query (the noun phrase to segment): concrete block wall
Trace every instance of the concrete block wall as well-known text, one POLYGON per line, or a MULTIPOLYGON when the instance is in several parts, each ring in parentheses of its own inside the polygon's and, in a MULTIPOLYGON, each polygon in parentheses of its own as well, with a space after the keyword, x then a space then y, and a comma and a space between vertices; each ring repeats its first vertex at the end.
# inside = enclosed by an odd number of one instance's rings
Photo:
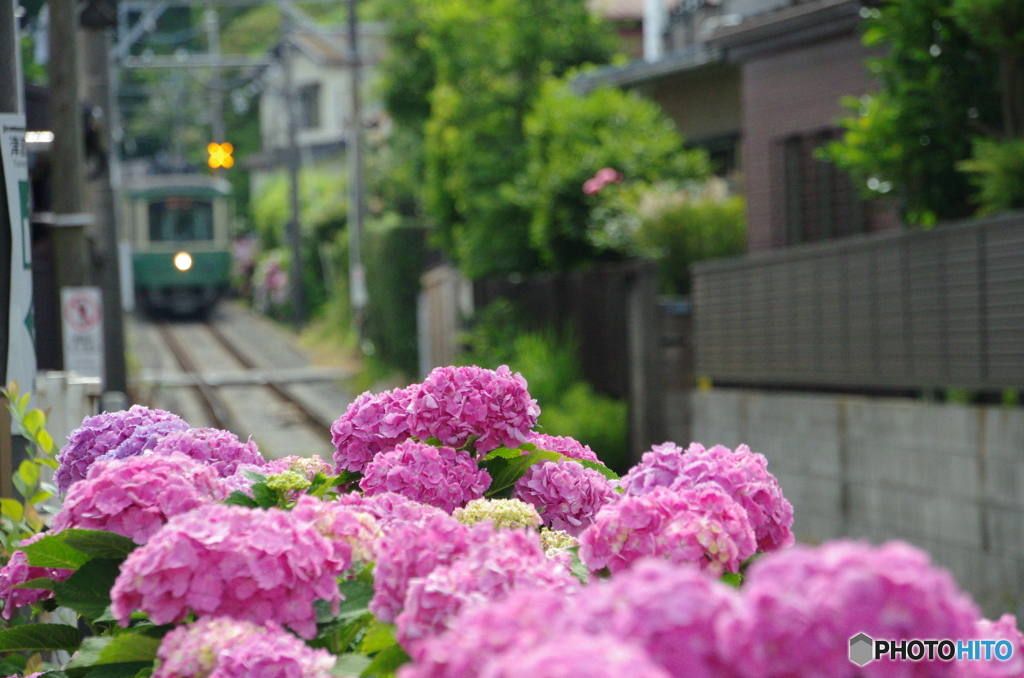
POLYGON ((1008 611, 1024 617, 1024 409, 925 403, 906 399, 766 392, 734 389, 712 389, 691 394, 693 441, 734 447, 742 442, 764 455, 795 510, 795 532, 799 541, 814 543, 844 535, 877 542, 898 537, 930 551, 934 561, 948 568, 991 617, 1008 611))

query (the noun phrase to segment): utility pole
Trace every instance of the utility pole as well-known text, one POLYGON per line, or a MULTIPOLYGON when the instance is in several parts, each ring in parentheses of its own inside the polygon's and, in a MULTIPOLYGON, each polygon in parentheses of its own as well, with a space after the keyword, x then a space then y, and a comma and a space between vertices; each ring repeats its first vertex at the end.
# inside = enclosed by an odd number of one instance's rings
POLYGON ((86 193, 90 210, 94 216, 94 240, 97 245, 98 262, 97 279, 102 292, 103 304, 104 391, 103 403, 113 409, 126 409, 128 405, 124 330, 121 297, 121 284, 116 201, 112 183, 111 167, 115 153, 111 132, 116 115, 112 109, 116 102, 111 93, 111 42, 109 28, 83 28, 82 35, 84 78, 83 100, 91 110, 99 141, 100 162, 88 178, 86 193))
POLYGON ((293 309, 293 321, 296 329, 300 329, 304 321, 305 305, 301 271, 301 242, 299 188, 300 156, 297 138, 298 130, 297 99, 294 87, 293 75, 294 47, 292 43, 292 23, 289 17, 283 16, 285 30, 283 42, 284 98, 287 116, 288 162, 291 216, 287 231, 291 251, 290 284, 293 309))
MULTIPOLYGON (((208 2, 203 16, 207 39, 207 45, 211 63, 210 93, 211 101, 211 123, 212 141, 216 143, 224 143, 226 134, 223 115, 223 90, 221 76, 221 68, 219 61, 221 53, 219 31, 219 19, 218 14, 212 2, 208 2)), ((220 175, 220 169, 215 172, 220 175)))
POLYGON ((348 226, 349 244, 350 294, 354 329, 360 342, 363 338, 365 321, 364 312, 368 300, 365 279, 365 269, 362 262, 361 249, 363 218, 362 129, 362 121, 360 99, 361 91, 361 63, 358 43, 357 0, 348 0, 348 23, 349 61, 351 80, 349 130, 346 150, 349 174, 348 226))

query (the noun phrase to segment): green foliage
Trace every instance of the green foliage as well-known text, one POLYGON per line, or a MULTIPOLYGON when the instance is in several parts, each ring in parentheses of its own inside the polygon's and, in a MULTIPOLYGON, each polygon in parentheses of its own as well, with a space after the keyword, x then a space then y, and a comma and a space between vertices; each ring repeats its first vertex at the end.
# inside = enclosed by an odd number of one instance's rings
POLYGON ((378 222, 375 226, 368 229, 364 250, 370 311, 367 321, 367 334, 374 344, 377 355, 387 364, 407 374, 416 374, 418 367, 417 322, 417 297, 420 275, 424 269, 426 249, 426 231, 418 227, 378 222))
POLYGON ((587 382, 577 382, 555 403, 542 410, 539 420, 540 430, 547 434, 573 437, 589 445, 607 466, 622 473, 629 467, 628 450, 628 405, 625 401, 612 398, 596 392, 587 382))
POLYGON ((80 637, 78 629, 70 626, 59 624, 27 624, 0 631, 0 652, 67 650, 72 651, 80 645, 80 637))
POLYGON ((606 201, 606 192, 588 196, 582 191, 584 183, 603 167, 612 167, 631 182, 679 181, 701 178, 708 173, 708 161, 704 151, 684 150, 682 137, 676 133, 672 122, 657 104, 634 93, 615 88, 602 88, 582 96, 573 91, 567 80, 549 78, 544 82, 537 100, 525 121, 529 166, 516 185, 521 203, 531 216, 530 238, 545 264, 558 268, 566 268, 599 256, 614 243, 588 232, 588 226, 592 228, 591 212, 606 201))
POLYGON ((697 192, 655 190, 647 194, 641 204, 642 219, 635 236, 637 248, 658 262, 660 292, 668 294, 688 294, 690 290, 689 266, 695 262, 715 258, 740 255, 745 251, 746 237, 745 202, 741 196, 709 191, 697 192))
POLYGON ((890 187, 903 198, 906 217, 910 223, 925 224, 969 215, 971 187, 965 175, 958 171, 955 164, 970 157, 972 136, 990 134, 1000 126, 996 57, 978 45, 952 16, 953 0, 889 0, 866 21, 865 43, 885 49, 882 56, 869 60, 869 70, 877 75, 882 85, 880 94, 847 102, 854 115, 841 122, 846 131, 843 140, 830 146, 822 155, 850 172, 869 198, 890 187))
POLYGON ((962 171, 966 172, 977 189, 976 199, 979 206, 979 213, 983 215, 992 214, 1004 210, 1024 208, 1024 139, 1014 139, 1000 142, 988 139, 977 139, 974 146, 974 157, 969 160, 961 161, 958 166, 962 171))

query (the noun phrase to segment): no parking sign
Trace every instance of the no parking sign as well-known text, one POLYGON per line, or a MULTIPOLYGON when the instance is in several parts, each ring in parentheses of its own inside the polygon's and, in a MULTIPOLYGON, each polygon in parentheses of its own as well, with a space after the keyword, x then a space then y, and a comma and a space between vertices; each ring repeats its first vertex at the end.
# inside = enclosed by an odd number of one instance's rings
POLYGON ((103 348, 102 295, 99 287, 67 287, 61 289, 61 300, 64 358, 64 370, 73 371, 83 376, 103 377, 103 348))

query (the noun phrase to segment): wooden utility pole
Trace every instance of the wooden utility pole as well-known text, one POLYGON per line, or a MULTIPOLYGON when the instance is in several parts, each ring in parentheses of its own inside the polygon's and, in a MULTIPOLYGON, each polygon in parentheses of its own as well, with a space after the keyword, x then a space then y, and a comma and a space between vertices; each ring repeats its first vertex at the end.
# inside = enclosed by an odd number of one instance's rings
POLYGON ((299 191, 300 154, 297 137, 298 129, 297 99, 294 86, 294 54, 295 48, 292 42, 292 23, 290 17, 283 17, 285 29, 282 45, 283 55, 284 85, 283 100, 286 108, 291 217, 287 229, 287 234, 291 252, 290 278, 291 298, 293 309, 293 321, 296 329, 300 329, 305 319, 305 299, 302 285, 301 258, 300 200, 299 191))
POLYGON ((348 0, 348 31, 350 79, 350 113, 347 146, 346 150, 349 174, 348 228, 349 244, 350 294, 354 329, 360 342, 363 338, 365 324, 364 311, 368 301, 365 280, 365 269, 362 262, 361 248, 363 213, 362 122, 360 95, 361 83, 361 63, 358 42, 357 0, 348 0))

